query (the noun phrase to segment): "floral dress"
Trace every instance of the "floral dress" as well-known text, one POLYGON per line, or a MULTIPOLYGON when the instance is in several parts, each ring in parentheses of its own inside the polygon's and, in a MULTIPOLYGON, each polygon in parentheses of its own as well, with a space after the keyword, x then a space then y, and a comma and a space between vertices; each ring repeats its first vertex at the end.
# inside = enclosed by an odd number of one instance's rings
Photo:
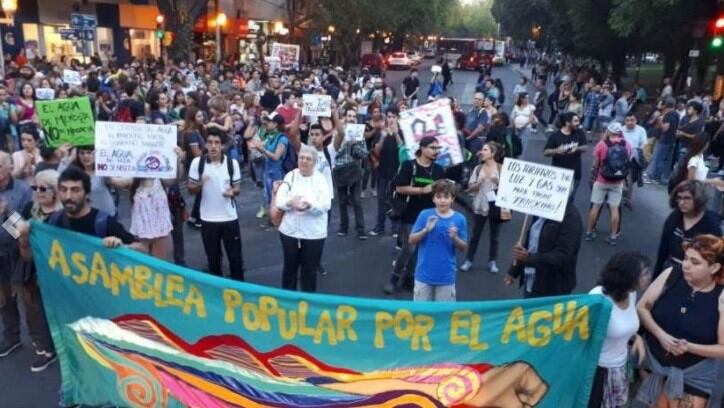
POLYGON ((137 237, 141 239, 153 239, 168 236, 173 229, 168 201, 166 193, 159 179, 154 179, 149 187, 143 183, 139 186, 135 193, 133 202, 130 232, 137 237))

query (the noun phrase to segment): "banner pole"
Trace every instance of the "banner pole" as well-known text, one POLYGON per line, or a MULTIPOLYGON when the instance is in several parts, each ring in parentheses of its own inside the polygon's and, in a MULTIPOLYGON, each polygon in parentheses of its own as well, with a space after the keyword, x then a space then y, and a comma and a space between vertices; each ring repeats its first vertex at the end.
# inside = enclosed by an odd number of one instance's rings
MULTIPOLYGON (((525 237, 525 233, 529 222, 530 216, 529 214, 525 214, 525 215, 522 226, 521 227, 519 238, 516 244, 516 246, 523 246, 523 241, 525 237)), ((517 266, 517 262, 514 258, 513 262, 513 266, 517 266)))
POLYGON ((523 245, 523 241, 525 237, 525 233, 529 222, 530 216, 529 214, 526 214, 521 227, 520 234, 519 238, 516 245, 518 246, 522 246, 523 245))

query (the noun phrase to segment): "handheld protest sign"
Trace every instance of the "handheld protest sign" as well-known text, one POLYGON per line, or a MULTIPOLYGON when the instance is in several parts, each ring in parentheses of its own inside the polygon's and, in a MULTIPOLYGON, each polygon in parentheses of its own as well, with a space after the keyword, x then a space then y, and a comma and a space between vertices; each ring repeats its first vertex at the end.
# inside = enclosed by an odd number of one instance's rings
POLYGON ((364 141, 364 136, 365 126, 364 124, 345 124, 345 141, 354 142, 364 141))
POLYGON ((422 137, 431 136, 435 137, 441 147, 436 163, 444 167, 460 164, 463 160, 463 152, 457 134, 449 99, 443 97, 442 99, 400 112, 399 125, 403 133, 405 144, 412 152, 416 151, 422 137))
POLYGON ((36 96, 38 100, 51 100, 55 99, 55 90, 51 88, 36 88, 36 96))
POLYGON ((171 179, 177 177, 177 156, 175 150, 177 143, 177 126, 133 123, 103 122, 101 121, 96 124, 95 160, 97 176, 160 178, 171 179))
POLYGON ((69 85, 75 86, 79 86, 82 84, 81 75, 78 71, 71 70, 67 69, 63 69, 63 82, 64 82, 69 85))
POLYGON ((298 69, 299 67, 300 46, 295 44, 272 43, 270 53, 270 57, 278 58, 279 69, 285 70, 298 69))
POLYGON ((497 207, 505 208, 531 215, 561 222, 564 216, 573 181, 574 174, 572 170, 508 158, 504 158, 496 200, 497 207))
POLYGON ((74 146, 89 145, 94 145, 94 131, 95 125, 90 100, 86 97, 76 97, 76 98, 41 101, 36 101, 37 114, 45 133, 48 146, 54 148, 67 143, 74 146))
POLYGON ((331 96, 327 95, 303 94, 303 106, 302 113, 304 116, 331 117, 331 109, 332 101, 331 96))

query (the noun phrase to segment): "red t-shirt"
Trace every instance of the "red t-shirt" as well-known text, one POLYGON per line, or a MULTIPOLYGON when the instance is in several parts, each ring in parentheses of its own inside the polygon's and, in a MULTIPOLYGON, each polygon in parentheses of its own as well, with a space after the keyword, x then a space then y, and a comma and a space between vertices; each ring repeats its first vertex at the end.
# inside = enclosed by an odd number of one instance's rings
MULTIPOLYGON (((604 178, 601 174, 601 169, 605 158, 608 152, 608 146, 604 140, 598 142, 594 149, 593 154, 598 160, 598 171, 596 181, 597 183, 612 184, 619 184, 624 182, 624 180, 615 181, 611 181, 604 178)), ((627 154, 630 159, 632 154, 632 149, 630 144, 624 138, 620 136, 614 136, 609 139, 611 143, 619 143, 623 140, 625 142, 627 154)))
POLYGON ((285 122, 285 126, 287 126, 293 122, 296 118, 299 111, 297 108, 292 107, 288 107, 285 105, 279 105, 275 111, 284 118, 285 122))

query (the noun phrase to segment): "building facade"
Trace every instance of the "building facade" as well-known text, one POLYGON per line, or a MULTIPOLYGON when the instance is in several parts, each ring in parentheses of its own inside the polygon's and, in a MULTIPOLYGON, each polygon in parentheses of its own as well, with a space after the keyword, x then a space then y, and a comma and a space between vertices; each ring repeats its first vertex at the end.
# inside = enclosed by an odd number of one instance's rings
MULTIPOLYGON (((23 53, 29 58, 40 55, 54 60, 64 56, 81 60, 86 56, 97 54, 104 60, 114 55, 121 62, 129 60, 131 56, 140 57, 148 55, 160 56, 163 45, 155 34, 157 16, 161 13, 153 0, 18 0, 18 9, 14 19, 14 25, 1 25, 0 30, 4 51, 13 55, 23 53), (72 35, 71 16, 75 12, 96 20, 92 33, 78 38, 72 35)), ((222 48, 225 55, 234 54, 243 62, 248 59, 258 58, 259 49, 265 50, 266 40, 284 42, 294 35, 284 25, 288 19, 287 0, 218 0, 218 9, 226 15, 226 23, 220 28, 222 48)), ((200 58, 215 52, 216 38, 216 3, 210 0, 208 13, 201 16, 194 27, 195 39, 200 46, 200 58)), ((300 4, 303 0, 294 0, 300 4)))

